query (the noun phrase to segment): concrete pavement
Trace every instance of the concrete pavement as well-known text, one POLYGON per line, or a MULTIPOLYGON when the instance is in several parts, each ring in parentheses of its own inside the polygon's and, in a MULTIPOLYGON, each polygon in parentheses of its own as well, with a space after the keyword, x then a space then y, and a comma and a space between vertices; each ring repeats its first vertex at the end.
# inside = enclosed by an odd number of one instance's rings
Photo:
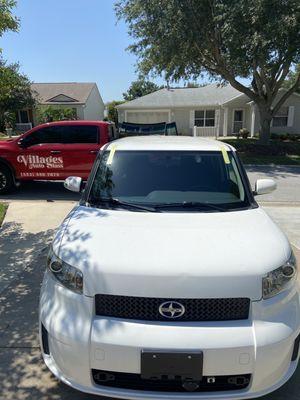
POLYGON ((56 228, 74 205, 76 202, 67 202, 63 201, 58 203, 38 202, 34 201, 22 202, 10 202, 3 225, 0 232, 0 293, 13 281, 24 268, 32 263, 40 251, 47 246, 56 228))
POLYGON ((251 185, 254 190, 256 180, 262 178, 270 178, 274 179, 277 184, 277 190, 267 195, 263 195, 256 198, 261 202, 284 203, 298 203, 300 207, 300 166, 254 166, 246 165, 246 169, 251 185))

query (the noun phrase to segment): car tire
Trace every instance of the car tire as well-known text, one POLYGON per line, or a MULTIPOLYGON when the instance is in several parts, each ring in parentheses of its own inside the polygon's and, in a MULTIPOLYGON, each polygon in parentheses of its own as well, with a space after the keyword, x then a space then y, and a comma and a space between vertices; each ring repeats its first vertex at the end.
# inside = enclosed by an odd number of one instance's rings
POLYGON ((12 173, 8 167, 1 165, 0 166, 0 194, 4 194, 9 192, 12 190, 14 186, 14 182, 12 173))

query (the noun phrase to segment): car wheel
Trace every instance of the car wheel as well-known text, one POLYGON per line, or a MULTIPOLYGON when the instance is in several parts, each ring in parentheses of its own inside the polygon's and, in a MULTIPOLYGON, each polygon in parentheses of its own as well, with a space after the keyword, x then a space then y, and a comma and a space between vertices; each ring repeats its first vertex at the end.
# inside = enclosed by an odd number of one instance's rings
POLYGON ((9 193, 7 192, 11 191, 14 185, 13 178, 11 171, 7 167, 3 166, 0 166, 0 194, 9 193))

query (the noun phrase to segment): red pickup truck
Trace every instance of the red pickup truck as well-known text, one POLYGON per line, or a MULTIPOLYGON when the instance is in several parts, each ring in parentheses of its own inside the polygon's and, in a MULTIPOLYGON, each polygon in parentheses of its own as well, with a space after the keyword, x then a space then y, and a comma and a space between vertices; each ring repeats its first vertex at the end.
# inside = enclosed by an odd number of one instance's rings
POLYGON ((62 121, 40 125, 30 130, 17 138, 4 141, 0 141, 0 194, 5 193, 12 189, 18 182, 28 180, 63 180, 71 175, 79 176, 86 180, 89 174, 99 149, 106 143, 115 138, 115 132, 114 125, 107 122, 99 121, 62 121))

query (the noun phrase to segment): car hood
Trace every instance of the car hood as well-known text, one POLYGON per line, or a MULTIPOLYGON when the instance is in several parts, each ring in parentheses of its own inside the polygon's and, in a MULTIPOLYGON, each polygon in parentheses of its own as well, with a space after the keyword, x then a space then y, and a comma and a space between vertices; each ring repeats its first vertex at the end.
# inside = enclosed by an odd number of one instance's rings
POLYGON ((289 258, 290 246, 285 236, 262 209, 258 208, 249 210, 230 212, 189 213, 175 212, 154 213, 111 210, 103 210, 79 206, 68 216, 59 230, 53 243, 54 252, 66 262, 80 269, 84 276, 84 293, 89 296, 97 294, 107 294, 170 298, 202 298, 247 297, 258 301, 262 296, 262 276, 281 265, 289 258))

